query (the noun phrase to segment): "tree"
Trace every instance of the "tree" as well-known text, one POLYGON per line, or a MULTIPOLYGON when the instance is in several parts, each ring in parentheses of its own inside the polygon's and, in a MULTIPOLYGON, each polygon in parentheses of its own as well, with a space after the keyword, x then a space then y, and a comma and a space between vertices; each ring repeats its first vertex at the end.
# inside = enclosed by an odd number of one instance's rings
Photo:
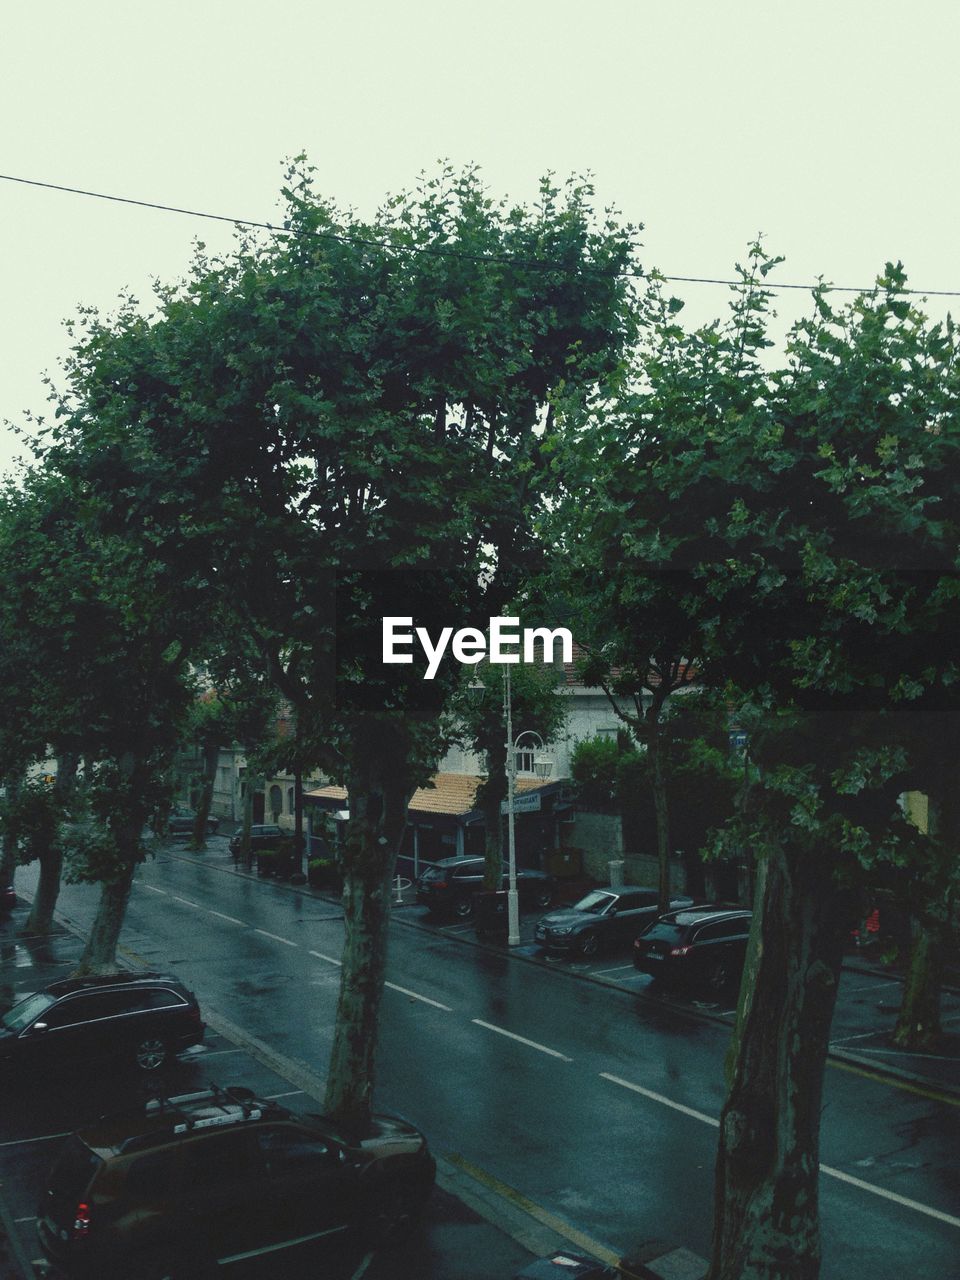
POLYGON ((844 940, 853 922, 854 889, 884 863, 925 857, 896 806, 912 761, 896 730, 898 710, 954 704, 956 675, 946 638, 956 626, 956 374, 953 330, 928 326, 903 296, 903 273, 890 266, 873 293, 834 313, 824 290, 815 293, 815 316, 793 330, 788 368, 768 373, 763 368, 765 294, 761 280, 773 263, 755 246, 729 320, 686 334, 655 279, 648 297, 649 330, 636 380, 610 412, 581 432, 580 470, 599 457, 585 518, 605 528, 607 563, 621 566, 614 581, 633 581, 630 603, 647 618, 648 635, 674 637, 667 653, 695 654, 704 683, 726 691, 749 738, 754 773, 739 827, 758 857, 754 922, 730 1056, 730 1090, 721 1119, 711 1280, 811 1280, 819 1271, 818 1174, 819 1107, 828 1039, 844 940))
POLYGON ((560 385, 585 386, 614 365, 630 328, 623 268, 629 259, 631 230, 593 220, 589 185, 571 183, 563 193, 546 180, 536 211, 494 204, 472 170, 459 176, 446 169, 414 194, 391 198, 369 226, 317 199, 300 160, 289 173, 283 236, 240 242, 234 255, 209 262, 201 247, 186 285, 158 291, 156 318, 144 319, 131 299, 109 323, 90 315, 77 343, 52 449, 96 491, 108 526, 178 571, 183 590, 205 592, 240 620, 277 688, 294 709, 303 752, 348 788, 351 817, 344 864, 346 938, 326 1106, 347 1125, 363 1129, 369 1113, 393 864, 409 797, 435 766, 438 718, 456 680, 449 663, 429 682, 413 666, 383 667, 380 626, 382 616, 408 616, 435 634, 445 625, 476 623, 523 557, 529 514, 548 473, 548 446, 557 429, 549 405, 560 385))

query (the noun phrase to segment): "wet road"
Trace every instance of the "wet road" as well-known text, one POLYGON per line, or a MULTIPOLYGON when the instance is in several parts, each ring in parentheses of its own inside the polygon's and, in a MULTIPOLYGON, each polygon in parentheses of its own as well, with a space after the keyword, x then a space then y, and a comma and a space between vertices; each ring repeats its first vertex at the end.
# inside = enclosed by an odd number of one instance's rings
MULTIPOLYGON (((377 1103, 415 1119, 440 1153, 458 1155, 623 1254, 655 1235, 706 1255, 709 1243, 716 1122, 723 1097, 722 1065, 729 1029, 636 998, 631 992, 583 982, 556 967, 537 966, 404 925, 401 918, 392 927, 388 990, 385 994, 377 1103)), ((343 925, 336 905, 163 853, 139 872, 122 942, 148 965, 174 970, 197 991, 203 1004, 322 1075, 330 1047, 343 925)), ((821 1177, 825 1279, 899 1280, 902 1275, 941 1280, 960 1275, 960 1113, 952 1102, 832 1067, 826 1081, 821 1177)), ((60 904, 80 924, 90 920, 96 893, 86 886, 66 886, 60 904)))

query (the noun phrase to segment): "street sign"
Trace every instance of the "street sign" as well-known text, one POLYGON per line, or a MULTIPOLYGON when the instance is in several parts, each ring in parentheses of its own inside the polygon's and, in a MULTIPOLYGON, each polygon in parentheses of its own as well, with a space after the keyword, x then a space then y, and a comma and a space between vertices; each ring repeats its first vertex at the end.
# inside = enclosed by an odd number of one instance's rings
MULTIPOLYGON (((513 811, 515 815, 519 813, 536 812, 541 811, 541 796, 539 792, 534 792, 514 796, 513 811)), ((504 799, 501 803, 500 809, 501 815, 507 815, 509 811, 509 802, 504 799)))

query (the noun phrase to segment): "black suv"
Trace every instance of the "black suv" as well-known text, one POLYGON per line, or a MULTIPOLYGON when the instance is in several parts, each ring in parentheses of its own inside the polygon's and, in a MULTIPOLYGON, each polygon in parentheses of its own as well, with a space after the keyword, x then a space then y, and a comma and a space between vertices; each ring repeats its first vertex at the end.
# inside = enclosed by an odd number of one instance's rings
POLYGON ((162 1067, 173 1055, 201 1041, 206 1030, 195 995, 176 978, 155 973, 133 973, 103 977, 61 980, 19 1001, 0 1018, 0 1063, 30 1070, 59 1065, 71 1067, 78 1062, 120 1058, 148 1072, 162 1067))
POLYGON ((39 1243, 47 1257, 66 1275, 91 1280, 158 1280, 208 1275, 223 1266, 358 1229, 369 1244, 398 1243, 415 1224, 433 1185, 436 1165, 422 1134, 402 1119, 379 1115, 361 1140, 344 1134, 320 1115, 300 1116, 241 1087, 212 1088, 148 1103, 144 1110, 102 1119, 70 1136, 51 1170, 37 1211, 39 1243))
POLYGON ((743 967, 753 912, 745 909, 716 906, 703 906, 669 913, 651 924, 634 942, 634 964, 637 969, 669 982, 687 981, 695 985, 704 985, 720 993, 739 980, 743 967))
MULTIPOLYGON (((484 857, 452 857, 439 861, 425 871, 416 882, 416 900, 435 914, 451 914, 460 919, 468 919, 474 912, 474 895, 483 889, 485 862, 484 857)), ((516 872, 519 903, 522 908, 546 908, 553 898, 554 882, 550 876, 542 871, 518 867, 516 872)), ((508 888, 508 866, 504 864, 501 888, 508 888)))
MULTIPOLYGON (((579 953, 584 956, 593 956, 603 947, 628 946, 632 938, 657 916, 658 890, 627 885, 593 890, 572 906, 552 912, 537 922, 534 941, 549 952, 579 953)), ((693 898, 675 896, 670 903, 672 909, 693 906, 693 898)))
MULTIPOLYGON (((272 824, 253 824, 250 830, 250 850, 255 853, 263 850, 276 848, 286 835, 280 825, 272 824)), ((232 836, 229 842, 229 849, 235 860, 239 857, 242 844, 242 828, 232 836)))

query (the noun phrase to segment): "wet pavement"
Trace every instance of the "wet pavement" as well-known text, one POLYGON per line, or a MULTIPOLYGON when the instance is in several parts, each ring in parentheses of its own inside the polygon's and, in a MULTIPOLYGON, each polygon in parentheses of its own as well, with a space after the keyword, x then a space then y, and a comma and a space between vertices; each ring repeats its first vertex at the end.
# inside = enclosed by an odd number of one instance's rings
MULTIPOLYGON (((547 960, 531 945, 535 915, 523 916, 524 938, 518 956, 490 939, 478 946, 472 926, 430 921, 417 906, 398 906, 392 931, 390 971, 383 1013, 379 1105, 411 1114, 458 1171, 454 1192, 484 1182, 507 1189, 480 1211, 482 1222, 501 1221, 520 1187, 568 1241, 571 1223, 597 1242, 617 1241, 617 1253, 638 1253, 654 1230, 703 1254, 708 1248, 715 1124, 723 1096, 722 1060, 732 1009, 660 995, 621 953, 585 962, 547 960)), ((900 1068, 896 1087, 884 1087, 875 1054, 844 1059, 846 1039, 880 1048, 895 1015, 896 991, 889 973, 846 971, 834 1031, 838 1043, 825 1093, 824 1184, 825 1277, 948 1277, 956 1242, 958 1107, 949 1105, 948 1084, 900 1068), (852 1235, 877 1241, 880 1263, 860 1257, 852 1235)), ((167 847, 141 870, 124 933, 124 946, 151 967, 174 967, 207 1002, 294 1063, 326 1063, 335 1008, 342 920, 336 898, 236 872, 220 837, 204 855, 187 853, 182 843, 167 847)), ((466 1279, 461 1260, 443 1250, 407 1274, 466 1279)), ((64 893, 64 908, 82 923, 92 895, 79 886, 64 893)), ((468 1231, 454 1213, 433 1242, 468 1231)), ((504 1266, 477 1272, 490 1279, 513 1274, 507 1258, 504 1266)), ((956 1078, 955 1061, 944 1055, 944 1071, 956 1078)), ((5 956, 5 976, 22 962, 5 956)), ((289 1089, 299 1073, 280 1071, 289 1089)))

